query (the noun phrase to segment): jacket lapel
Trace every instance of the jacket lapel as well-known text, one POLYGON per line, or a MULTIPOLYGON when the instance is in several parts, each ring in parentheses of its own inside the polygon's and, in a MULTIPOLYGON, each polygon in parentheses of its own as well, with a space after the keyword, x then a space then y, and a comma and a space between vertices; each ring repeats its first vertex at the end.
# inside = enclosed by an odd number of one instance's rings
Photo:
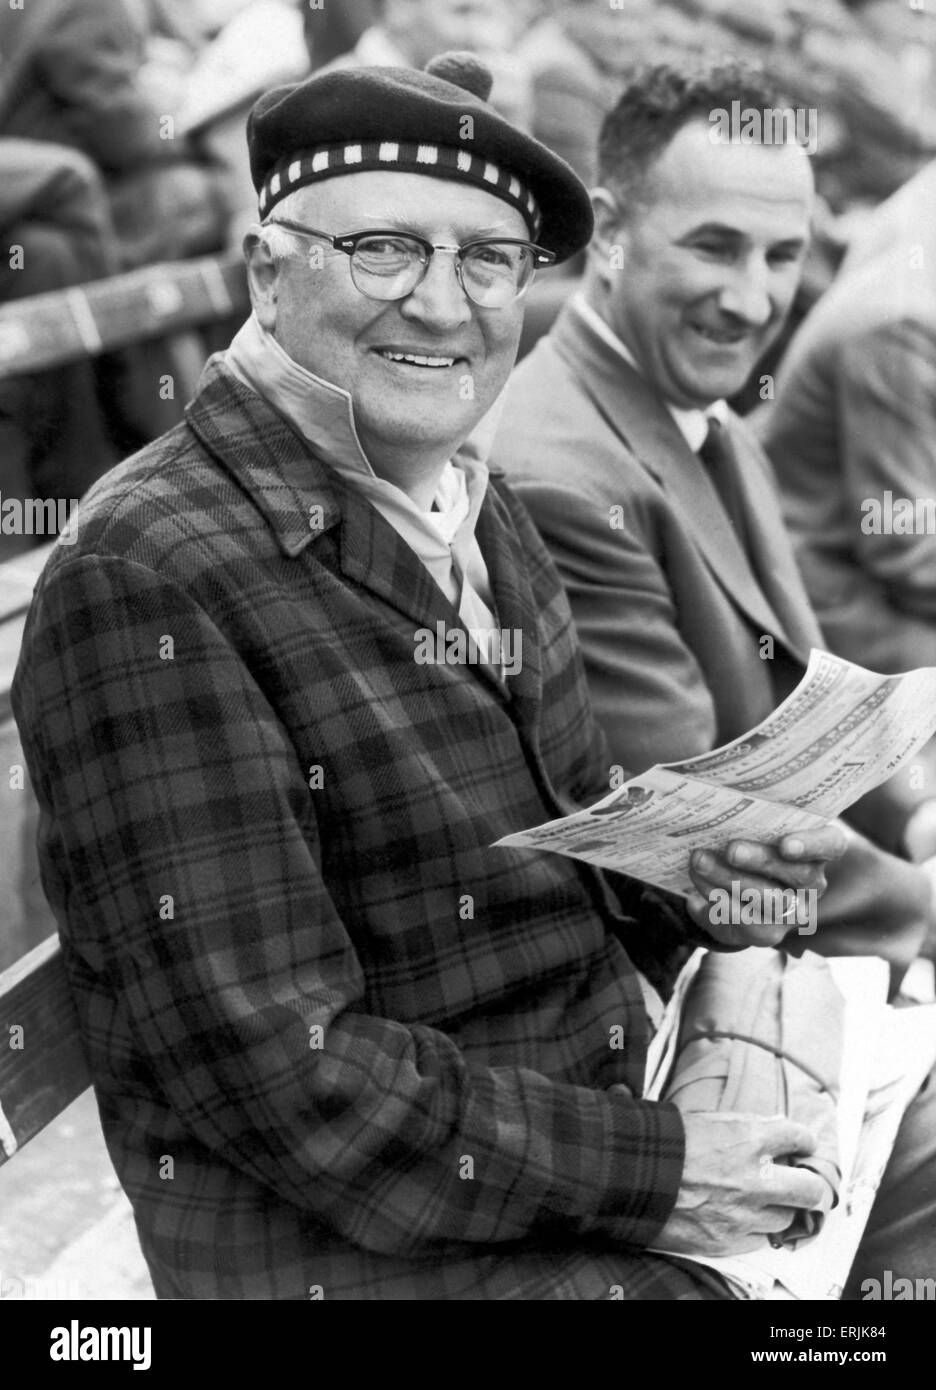
POLYGON ((808 662, 810 647, 826 645, 796 564, 792 543, 786 532, 779 500, 765 458, 761 456, 752 442, 729 425, 729 432, 739 464, 736 482, 736 497, 742 509, 760 588, 782 624, 779 633, 795 653, 808 662))
MULTIPOLYGON (((539 613, 522 555, 521 545, 506 507, 494 488, 489 485, 478 519, 476 534, 488 571, 499 627, 522 633, 522 658, 519 672, 507 678, 506 687, 519 721, 531 727, 538 722, 542 696, 542 655, 540 641, 539 613)), ((501 476, 499 471, 491 476, 501 476)))
MULTIPOLYGON (((185 412, 190 425, 254 501, 272 529, 282 550, 293 558, 327 532, 333 532, 337 545, 338 565, 344 576, 376 596, 420 628, 464 629, 458 613, 416 554, 369 501, 313 454, 306 442, 266 401, 236 380, 216 357, 208 363, 194 399, 185 412)), ((504 683, 493 669, 480 663, 466 668, 498 690, 502 698, 529 689, 538 676, 538 651, 528 619, 536 611, 524 577, 511 574, 522 567, 501 562, 511 549, 503 536, 504 527, 491 517, 492 497, 489 491, 478 522, 479 543, 488 564, 500 626, 523 628, 522 670, 504 683)))
POLYGON ((742 498, 754 546, 767 542, 771 559, 763 573, 777 576, 769 597, 756 577, 711 479, 655 392, 634 369, 598 337, 570 305, 563 311, 552 334, 557 348, 597 410, 632 452, 637 462, 665 489, 689 536, 702 555, 714 579, 759 631, 777 635, 795 654, 808 658, 809 645, 818 640, 818 629, 808 631, 810 611, 803 593, 805 621, 793 620, 793 607, 783 596, 783 583, 792 581, 798 594, 803 590, 793 565, 778 563, 779 547, 770 530, 782 524, 777 504, 755 464, 744 470, 742 498))

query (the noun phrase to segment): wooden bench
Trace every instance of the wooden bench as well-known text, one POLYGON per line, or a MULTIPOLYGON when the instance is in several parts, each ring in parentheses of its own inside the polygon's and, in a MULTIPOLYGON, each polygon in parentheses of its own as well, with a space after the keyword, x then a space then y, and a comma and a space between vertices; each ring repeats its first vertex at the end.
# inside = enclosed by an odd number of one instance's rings
MULTIPOLYGON (((67 982, 57 938, 52 934, 0 972, 0 1165, 46 1126, 90 1084, 75 1008, 67 982)), ((0 799, 10 801, 13 813, 2 816, 6 835, 19 835, 32 793, 9 789, 9 764, 22 760, 10 703, 10 682, 35 581, 47 557, 50 547, 41 547, 0 566, 0 768, 0 799)), ((10 842, 4 846, 6 864, 14 858, 10 842)), ((14 879, 21 875, 14 862, 14 879)), ((15 889, 21 886, 15 882, 6 886, 15 889)))
MULTIPOLYGON (((0 904, 0 1107, 0 1165, 60 1114, 91 1083, 77 1017, 68 984, 51 913, 40 903, 35 862, 30 842, 36 806, 28 785, 22 790, 11 790, 8 768, 23 759, 10 703, 10 689, 32 591, 50 548, 42 547, 0 564, 0 884, 7 889, 0 904), (23 891, 32 884, 36 890, 30 905, 23 891), (30 920, 25 924, 17 918, 25 904, 30 920), (38 933, 46 937, 34 945, 38 933)), ((172 337, 182 369, 181 390, 189 394, 205 357, 193 330, 247 312, 249 299, 242 257, 232 254, 161 264, 96 282, 0 305, 0 380, 42 370, 153 338, 172 337)))
POLYGON ((42 370, 157 338, 167 338, 179 367, 179 390, 188 395, 193 388, 204 357, 194 329, 246 313, 250 305, 245 269, 241 254, 231 254, 158 264, 102 280, 13 301, 0 306, 0 380, 42 370))
POLYGON ((9 1160, 16 1151, 43 1129, 91 1084, 76 1012, 66 977, 57 937, 46 939, 0 975, 0 1165, 9 1160))

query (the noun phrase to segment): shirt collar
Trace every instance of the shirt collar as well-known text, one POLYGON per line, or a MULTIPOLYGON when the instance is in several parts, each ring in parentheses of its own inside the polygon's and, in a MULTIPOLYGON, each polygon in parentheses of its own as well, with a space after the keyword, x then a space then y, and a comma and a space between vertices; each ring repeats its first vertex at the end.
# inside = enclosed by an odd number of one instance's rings
POLYGON ((273 336, 262 327, 253 312, 234 337, 224 356, 225 364, 238 380, 260 394, 313 445, 317 454, 326 464, 372 477, 376 476, 360 442, 355 425, 351 394, 303 368, 291 358, 273 336))
POLYGON ((354 421, 352 396, 348 392, 296 363, 263 327, 254 313, 235 335, 224 357, 225 365, 239 381, 266 399, 313 448, 318 458, 358 487, 398 529, 403 522, 408 538, 423 558, 456 554, 471 540, 487 487, 488 471, 476 446, 457 453, 455 462, 448 460, 441 474, 431 511, 424 511, 400 488, 375 473, 360 442, 354 421))
MULTIPOLYGON (((720 400, 713 402, 706 410, 678 408, 664 399, 663 403, 679 429, 693 453, 698 453, 708 434, 710 419, 715 418, 724 424, 728 411, 727 402, 720 400)), ((626 361, 631 368, 643 376, 641 367, 625 343, 616 335, 608 324, 586 300, 584 295, 580 292, 574 295, 571 302, 573 308, 592 330, 609 348, 626 361)))

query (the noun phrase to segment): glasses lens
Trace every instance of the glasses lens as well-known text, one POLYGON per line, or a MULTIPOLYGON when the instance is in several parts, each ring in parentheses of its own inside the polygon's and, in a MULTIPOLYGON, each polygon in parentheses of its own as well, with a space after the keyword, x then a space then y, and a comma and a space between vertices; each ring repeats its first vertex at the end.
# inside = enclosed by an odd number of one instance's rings
POLYGON ((473 301, 482 307, 504 307, 518 297, 529 283, 534 267, 532 252, 526 246, 496 242, 486 242, 468 248, 462 259, 462 276, 465 289, 473 301))
POLYGON ((358 242, 351 258, 352 280, 361 292, 376 299, 393 300, 404 297, 414 289, 420 278, 427 259, 424 247, 406 237, 382 235, 364 238, 358 242))

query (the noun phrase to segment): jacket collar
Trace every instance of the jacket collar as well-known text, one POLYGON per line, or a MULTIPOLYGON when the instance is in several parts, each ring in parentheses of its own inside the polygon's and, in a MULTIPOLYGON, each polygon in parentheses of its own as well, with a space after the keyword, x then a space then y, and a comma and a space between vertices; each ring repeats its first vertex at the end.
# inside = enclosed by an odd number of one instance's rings
POLYGON ((753 458, 740 476, 741 500, 765 581, 759 583, 712 481, 663 402, 648 382, 599 336, 571 304, 565 307, 557 320, 549 339, 598 412, 630 449, 638 463, 663 487, 718 584, 760 632, 776 634, 800 659, 807 660, 810 646, 821 643, 783 525, 777 501, 753 458))
POLYGON ((236 378, 224 364, 222 353, 208 359, 194 397, 185 410, 186 419, 195 434, 249 495, 272 530, 283 553, 293 558, 338 523, 342 514, 342 483, 312 451, 290 424, 260 396, 236 378))
MULTIPOLYGON (((202 443, 248 494, 271 529, 284 555, 294 558, 330 535, 337 548, 337 561, 342 573, 421 627, 462 628, 460 616, 413 551, 364 496, 317 457, 311 445, 264 399, 237 379, 225 365, 221 354, 214 354, 207 363, 195 395, 186 410, 187 422, 202 443)), ((496 688, 504 698, 524 696, 524 711, 531 720, 538 709, 540 686, 537 608, 524 567, 518 561, 512 526, 503 503, 489 487, 476 529, 490 576, 499 625, 523 630, 523 659, 520 671, 504 683, 484 664, 468 668, 496 688)))

